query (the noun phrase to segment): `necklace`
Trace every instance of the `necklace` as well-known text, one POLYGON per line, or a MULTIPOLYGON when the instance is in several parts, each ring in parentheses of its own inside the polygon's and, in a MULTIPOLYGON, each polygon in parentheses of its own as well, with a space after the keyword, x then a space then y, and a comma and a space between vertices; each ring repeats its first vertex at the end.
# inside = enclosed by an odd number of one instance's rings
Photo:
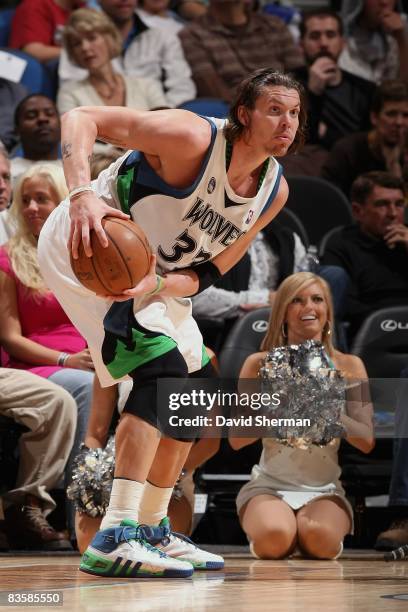
MULTIPOLYGON (((269 165, 269 157, 263 163, 261 171, 258 180, 257 188, 255 193, 258 193, 261 186, 266 175, 269 165)), ((226 141, 226 171, 228 171, 230 164, 232 156, 233 147, 232 143, 226 141)))
POLYGON ((122 86, 122 78, 118 75, 114 77, 114 82, 113 86, 106 83, 109 92, 105 93, 104 89, 94 83, 93 82, 93 86, 101 97, 108 100, 112 99, 115 94, 121 92, 122 86))

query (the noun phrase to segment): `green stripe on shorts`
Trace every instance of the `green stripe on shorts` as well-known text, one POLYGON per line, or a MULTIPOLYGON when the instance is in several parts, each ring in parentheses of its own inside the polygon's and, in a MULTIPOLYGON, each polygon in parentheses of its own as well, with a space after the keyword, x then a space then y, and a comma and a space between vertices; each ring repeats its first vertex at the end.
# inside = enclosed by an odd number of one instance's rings
POLYGON ((113 340, 116 344, 113 350, 114 355, 113 360, 105 364, 109 372, 114 379, 121 378, 138 367, 161 356, 177 347, 177 343, 171 338, 161 334, 154 337, 147 337, 144 333, 133 328, 132 331, 133 348, 129 350, 129 342, 126 343, 117 337, 113 340))
POLYGON ((130 212, 130 205, 129 201, 130 197, 130 192, 132 185, 134 174, 134 168, 132 167, 126 171, 126 173, 122 175, 118 175, 116 184, 119 200, 121 205, 122 211, 129 215, 130 212))

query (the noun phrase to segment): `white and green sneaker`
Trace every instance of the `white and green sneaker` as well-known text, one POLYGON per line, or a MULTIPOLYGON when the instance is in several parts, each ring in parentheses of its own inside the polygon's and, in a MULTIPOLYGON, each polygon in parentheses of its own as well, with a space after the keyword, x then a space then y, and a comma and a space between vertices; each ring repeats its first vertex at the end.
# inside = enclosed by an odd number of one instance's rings
POLYGON ((171 531, 170 521, 166 516, 160 523, 158 527, 150 527, 152 535, 148 538, 148 542, 167 555, 175 559, 192 564, 195 570, 218 570, 224 568, 224 559, 220 556, 206 551, 197 547, 187 536, 171 531))
POLYGON ((192 564, 183 559, 173 558, 149 543, 149 538, 153 537, 154 528, 140 525, 135 521, 127 519, 121 522, 120 526, 108 528, 98 532, 82 556, 80 570, 87 573, 108 577, 137 578, 145 577, 172 578, 190 577, 193 572, 192 564))

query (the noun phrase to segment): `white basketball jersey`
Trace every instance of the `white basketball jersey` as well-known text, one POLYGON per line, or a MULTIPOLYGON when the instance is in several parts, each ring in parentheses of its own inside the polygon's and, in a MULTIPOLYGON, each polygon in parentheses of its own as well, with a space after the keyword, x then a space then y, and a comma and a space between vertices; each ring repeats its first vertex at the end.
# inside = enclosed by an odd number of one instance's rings
POLYGON ((238 196, 229 185, 226 168, 226 141, 223 134, 224 120, 206 118, 210 123, 212 131, 211 143, 196 179, 188 188, 178 189, 168 185, 150 166, 143 155, 136 151, 126 155, 100 174, 94 185, 96 192, 110 204, 130 213, 132 218, 144 231, 153 250, 157 255, 158 267, 164 271, 190 267, 212 259, 250 229, 259 217, 272 203, 278 192, 282 168, 272 156, 265 177, 257 194, 251 198, 238 196))

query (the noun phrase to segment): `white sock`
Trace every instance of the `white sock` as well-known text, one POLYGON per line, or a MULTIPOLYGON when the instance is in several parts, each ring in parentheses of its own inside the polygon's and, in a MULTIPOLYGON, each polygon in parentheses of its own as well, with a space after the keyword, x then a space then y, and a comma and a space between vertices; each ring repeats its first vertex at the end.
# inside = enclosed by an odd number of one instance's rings
POLYGON ((113 480, 112 489, 108 508, 101 524, 100 529, 105 529, 113 526, 117 526, 125 519, 131 519, 137 521, 138 517, 140 501, 143 492, 144 484, 140 482, 118 478, 113 480))
POLYGON ((146 481, 142 497, 140 502, 139 513, 139 521, 141 524, 154 525, 158 525, 163 518, 167 516, 169 502, 173 491, 173 487, 169 488, 164 488, 158 487, 146 481))

